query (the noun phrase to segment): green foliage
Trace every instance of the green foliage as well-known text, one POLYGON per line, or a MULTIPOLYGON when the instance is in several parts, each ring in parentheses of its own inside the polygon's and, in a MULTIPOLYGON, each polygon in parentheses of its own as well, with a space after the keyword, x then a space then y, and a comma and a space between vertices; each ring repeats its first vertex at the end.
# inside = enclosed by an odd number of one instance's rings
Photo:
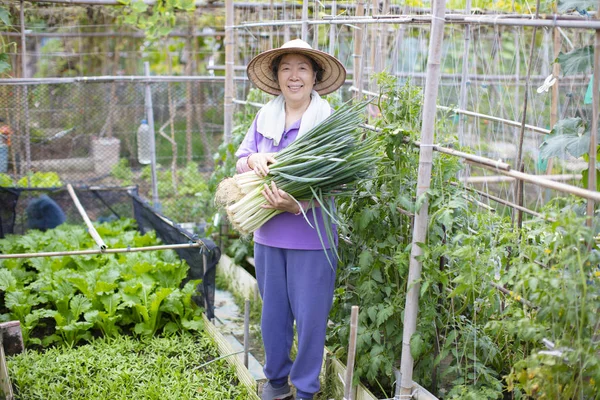
POLYGON ((176 12, 191 12, 195 10, 195 4, 193 0, 166 0, 155 3, 151 8, 141 0, 119 0, 123 6, 123 11, 119 18, 121 22, 135 27, 145 32, 148 40, 152 41, 164 37, 170 33, 177 23, 176 12))
POLYGON ((234 369, 223 360, 197 368, 219 356, 215 344, 207 337, 187 333, 178 335, 137 339, 127 336, 119 336, 113 339, 105 338, 95 339, 89 344, 76 347, 60 346, 41 352, 27 350, 23 353, 8 359, 8 368, 17 398, 57 400, 68 399, 203 399, 207 400, 222 399, 241 400, 249 398, 248 390, 237 382, 234 369))
POLYGON ((12 187, 14 186, 14 182, 10 175, 4 173, 0 173, 0 187, 12 187))
POLYGON ((133 181, 133 173, 129 164, 129 160, 125 158, 120 158, 118 164, 114 165, 111 171, 111 175, 115 178, 120 180, 121 185, 131 185, 133 181))
POLYGON ((519 390, 526 395, 538 398, 597 398, 598 392, 597 382, 600 382, 600 344, 597 339, 598 327, 600 323, 600 293, 597 288, 600 283, 600 252, 594 242, 594 232, 586 226, 584 219, 562 208, 552 211, 551 215, 560 220, 555 223, 537 227, 528 232, 516 262, 519 268, 512 268, 504 280, 515 288, 513 289, 540 307, 527 310, 517 318, 497 322, 505 329, 527 344, 530 349, 512 368, 507 380, 511 390, 519 390), (543 338, 553 344, 545 347, 541 342, 543 338))
MULTIPOLYGON (((202 329, 201 312, 192 299, 199 281, 190 281, 180 289, 189 267, 171 251, 105 255, 89 255, 77 257, 64 257, 13 259, 0 261, 0 287, 3 291, 2 320, 20 320, 25 343, 46 346, 56 342, 73 345, 83 340, 88 341, 99 332, 112 338, 123 332, 130 332, 138 336, 151 336, 160 331, 174 332, 202 329)), ((9 236, 0 241, 0 253, 34 253, 46 251, 60 251, 92 249, 97 247, 83 227, 62 225, 46 232, 33 231, 24 236, 9 236)), ((106 224, 97 225, 97 230, 110 248, 117 248, 147 246, 158 243, 153 232, 143 236, 135 230, 135 225, 128 219, 106 224)))
MULTIPOLYGON (((574 398, 576 393, 583 393, 592 399, 600 368, 597 358, 600 344, 592 338, 598 325, 600 270, 600 253, 592 239, 593 233, 569 210, 575 207, 565 198, 566 207, 549 214, 558 221, 550 225, 540 220, 532 221, 519 233, 507 218, 477 208, 470 194, 457 185, 451 185, 461 167, 457 160, 434 152, 431 186, 426 195, 429 201, 429 224, 427 242, 418 244, 422 269, 417 330, 410 342, 411 353, 415 359, 414 380, 444 399, 504 399, 511 390, 518 399, 525 394, 537 398, 546 382, 545 398, 574 398), (540 354, 542 337, 551 340, 563 351, 560 357, 540 354), (507 287, 511 294, 505 296, 490 284, 507 287), (522 304, 523 298, 534 303, 538 309, 522 304)), ((352 305, 361 306, 357 344, 356 372, 358 377, 387 398, 394 379, 393 371, 402 352, 403 316, 412 240, 412 214, 421 207, 415 193, 419 153, 408 143, 418 135, 421 98, 411 85, 395 86, 393 78, 381 76, 385 97, 380 104, 383 118, 380 125, 377 171, 372 178, 362 183, 355 194, 337 205, 346 223, 339 232, 352 243, 339 243, 342 256, 331 317, 335 324, 329 331, 328 343, 342 359, 347 345, 349 312, 352 305)), ((453 144, 454 137, 444 136, 444 119, 438 122, 436 142, 453 144)))
POLYGON ((59 187, 64 186, 58 174, 54 172, 36 172, 32 174, 31 173, 18 180, 17 187, 47 188, 54 187, 59 187))
POLYGON ((560 64, 563 75, 568 76, 585 73, 593 66, 593 59, 594 49, 592 45, 576 49, 575 49, 567 53, 560 52, 556 61, 560 64))
POLYGON ((540 158, 547 159, 553 157, 565 157, 565 152, 577 158, 589 152, 590 130, 580 118, 567 118, 557 122, 550 134, 545 137, 543 142, 540 147, 540 158))
POLYGON ((592 9, 598 6, 597 1, 593 0, 558 0, 557 8, 558 12, 562 13, 573 10, 582 11, 592 9))

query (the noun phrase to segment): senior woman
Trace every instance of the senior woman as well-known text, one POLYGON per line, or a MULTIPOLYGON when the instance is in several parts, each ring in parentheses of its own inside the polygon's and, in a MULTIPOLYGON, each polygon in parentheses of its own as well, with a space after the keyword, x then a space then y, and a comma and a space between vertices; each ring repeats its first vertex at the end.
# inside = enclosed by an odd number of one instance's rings
MULTIPOLYGON (((309 209, 308 202, 298 202, 273 183, 271 187, 265 186, 263 192, 267 204, 263 207, 285 211, 267 222, 254 233, 256 275, 263 303, 261 327, 266 357, 264 372, 268 381, 263 387, 262 400, 288 399, 292 397, 288 378, 296 388, 297 399, 311 399, 320 388, 319 377, 322 362, 328 316, 333 298, 336 265, 331 265, 330 260, 335 260, 331 247, 338 243, 321 243, 317 230, 307 223, 299 207, 303 207, 309 221, 316 219, 320 225, 320 232, 325 232, 320 208, 309 209), (298 350, 294 361, 289 356, 294 336, 293 322, 295 321, 298 335, 298 350)), ((276 162, 277 153, 328 117, 332 111, 330 105, 319 96, 336 91, 345 82, 346 72, 340 61, 326 53, 313 49, 304 41, 295 39, 278 48, 264 52, 252 59, 247 68, 248 77, 259 89, 277 96, 260 110, 236 154, 238 158, 237 169, 239 173, 253 170, 261 177, 269 173, 269 165, 276 162)))

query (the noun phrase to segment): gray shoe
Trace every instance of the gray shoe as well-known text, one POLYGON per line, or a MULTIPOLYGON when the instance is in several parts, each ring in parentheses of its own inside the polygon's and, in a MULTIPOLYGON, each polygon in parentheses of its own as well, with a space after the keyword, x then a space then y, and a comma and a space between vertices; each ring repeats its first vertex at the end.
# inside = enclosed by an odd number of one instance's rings
POLYGON ((281 387, 276 389, 271 386, 270 382, 266 382, 263 387, 261 399, 264 400, 282 400, 287 399, 292 397, 292 392, 288 383, 281 387))

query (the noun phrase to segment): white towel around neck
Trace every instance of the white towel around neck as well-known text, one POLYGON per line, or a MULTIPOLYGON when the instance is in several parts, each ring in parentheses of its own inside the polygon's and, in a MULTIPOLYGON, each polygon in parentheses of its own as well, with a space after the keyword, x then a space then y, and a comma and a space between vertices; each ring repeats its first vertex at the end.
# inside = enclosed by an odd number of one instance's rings
MULTIPOLYGON (((261 109, 257 119, 257 131, 266 138, 272 139, 275 146, 278 146, 285 129, 285 122, 286 118, 285 109, 285 101, 283 96, 280 95, 269 102, 261 109)), ((314 89, 311 94, 311 102, 302 117, 297 138, 301 137, 304 134, 324 120, 331 114, 331 108, 328 102, 320 97, 320 96, 314 89)))

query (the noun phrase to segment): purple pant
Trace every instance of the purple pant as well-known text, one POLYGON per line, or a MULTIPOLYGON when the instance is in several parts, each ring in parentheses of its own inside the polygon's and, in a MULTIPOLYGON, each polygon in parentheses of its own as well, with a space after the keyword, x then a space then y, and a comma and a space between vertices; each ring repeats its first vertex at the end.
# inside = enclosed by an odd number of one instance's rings
POLYGON ((333 263, 332 268, 323 250, 299 250, 278 248, 255 244, 255 253, 256 275, 263 303, 261 328, 266 357, 264 369, 265 376, 276 385, 286 383, 289 375, 297 391, 298 397, 310 398, 320 389, 319 376, 322 364, 328 315, 333 301, 336 261, 332 251, 328 250, 329 256, 333 263), (290 354, 294 334, 293 325, 295 319, 298 336, 298 352, 295 360, 291 361, 290 354))

